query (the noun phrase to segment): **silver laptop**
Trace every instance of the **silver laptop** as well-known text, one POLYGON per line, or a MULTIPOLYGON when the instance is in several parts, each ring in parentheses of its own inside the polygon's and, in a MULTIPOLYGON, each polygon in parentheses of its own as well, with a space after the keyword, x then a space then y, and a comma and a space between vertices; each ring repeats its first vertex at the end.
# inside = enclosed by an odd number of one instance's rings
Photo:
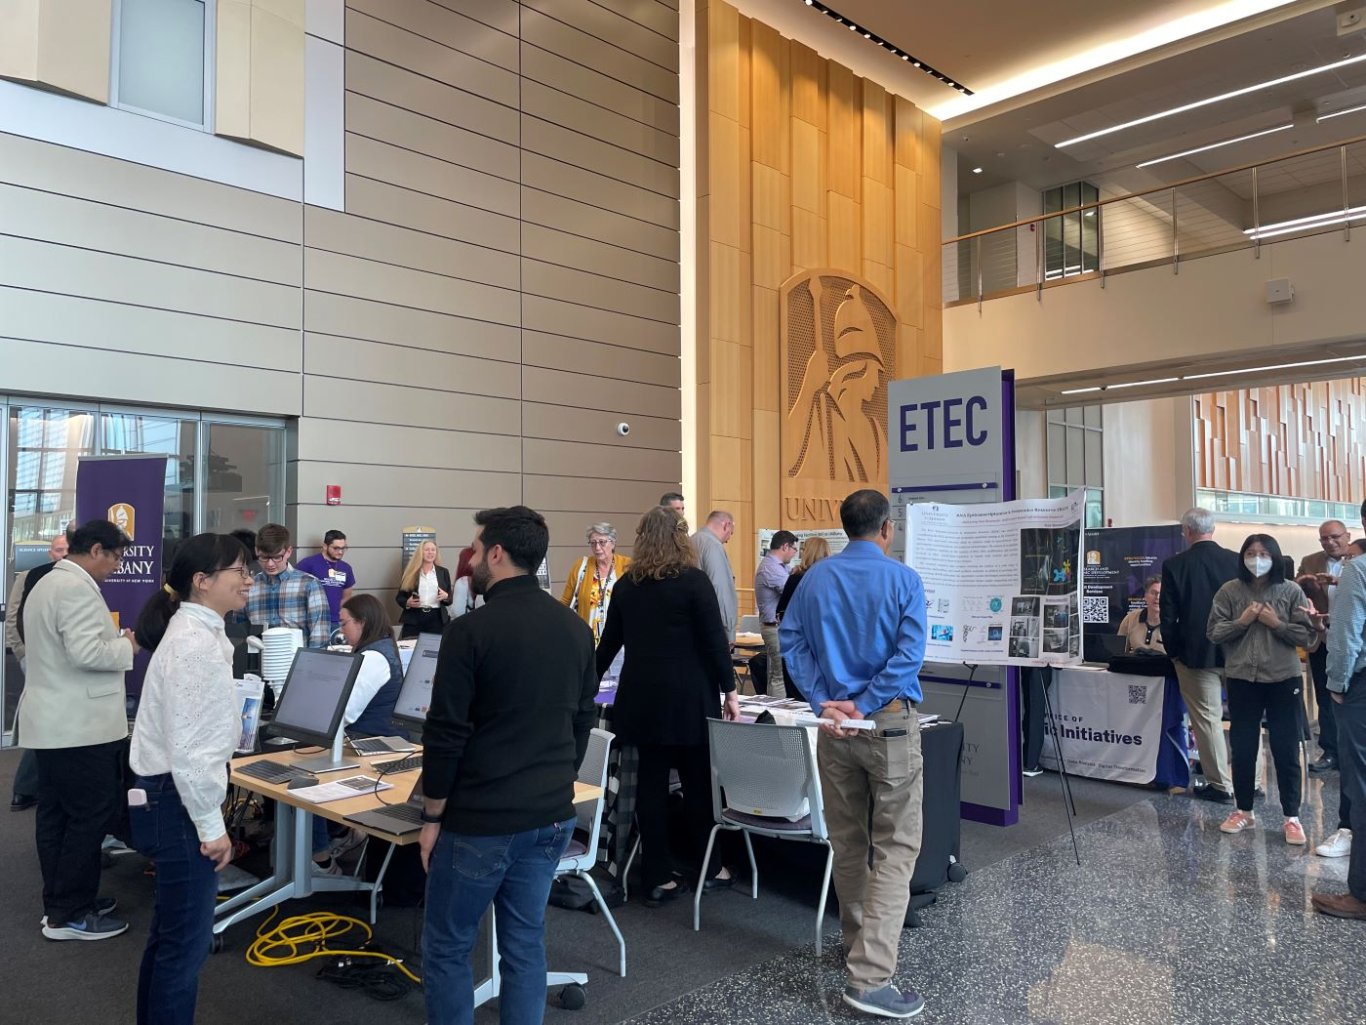
POLYGON ((387 736, 385 737, 355 738, 348 737, 349 744, 357 754, 368 756, 395 753, 409 753, 418 750, 414 744, 397 736, 387 736))
POLYGON ((395 835, 403 836, 420 831, 423 824, 420 819, 423 802, 420 776, 408 800, 402 804, 392 805, 344 816, 346 820, 367 828, 378 830, 395 835))

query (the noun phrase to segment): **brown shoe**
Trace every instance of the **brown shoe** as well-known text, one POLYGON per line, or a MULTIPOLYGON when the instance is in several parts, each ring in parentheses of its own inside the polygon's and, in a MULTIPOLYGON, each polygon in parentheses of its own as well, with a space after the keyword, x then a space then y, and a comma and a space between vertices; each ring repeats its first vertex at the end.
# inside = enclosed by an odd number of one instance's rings
POLYGON ((1316 893, 1311 895, 1311 903, 1315 910, 1334 917, 1361 920, 1366 920, 1366 902, 1359 900, 1351 894, 1322 894, 1316 893))

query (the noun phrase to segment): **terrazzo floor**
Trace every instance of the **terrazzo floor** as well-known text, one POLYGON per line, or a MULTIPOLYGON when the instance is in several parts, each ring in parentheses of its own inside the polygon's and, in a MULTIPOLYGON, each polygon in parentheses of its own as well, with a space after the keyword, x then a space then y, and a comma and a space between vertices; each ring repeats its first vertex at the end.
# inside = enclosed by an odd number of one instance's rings
MULTIPOLYGON (((1258 830, 1228 837, 1217 829, 1229 807, 1159 794, 1077 831, 1082 863, 1078 868, 1067 837, 1006 859, 944 890, 940 902, 924 913, 925 928, 902 933, 897 984, 920 991, 928 1005, 916 1022, 975 1025, 1167 1025, 1177 1023, 1349 1025, 1366 1021, 1366 923, 1327 918, 1311 911, 1308 897, 1316 890, 1344 892, 1347 861, 1313 856, 1311 846, 1324 836, 1323 803, 1337 813, 1336 773, 1310 783, 1302 816, 1310 836, 1309 848, 1289 847, 1281 837, 1279 808, 1258 803, 1258 830)), ((844 979, 836 918, 828 919, 826 955, 816 958, 813 945, 755 966, 630 1019, 633 1024, 764 1025, 869 1019, 839 1001, 844 979)))

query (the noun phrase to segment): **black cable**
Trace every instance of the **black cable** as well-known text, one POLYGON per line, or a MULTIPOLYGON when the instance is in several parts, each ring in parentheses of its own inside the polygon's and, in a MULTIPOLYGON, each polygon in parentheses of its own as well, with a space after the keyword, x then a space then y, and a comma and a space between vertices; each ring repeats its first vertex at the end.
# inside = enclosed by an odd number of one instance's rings
POLYGON ((315 974, 318 979, 330 982, 344 989, 359 989, 372 999, 386 1002, 400 999, 416 987, 399 972, 389 966, 356 961, 344 956, 333 962, 324 963, 315 974))
POLYGON ((978 665, 969 665, 970 673, 968 680, 964 684, 963 691, 957 711, 952 721, 959 722, 969 689, 972 684, 978 665))

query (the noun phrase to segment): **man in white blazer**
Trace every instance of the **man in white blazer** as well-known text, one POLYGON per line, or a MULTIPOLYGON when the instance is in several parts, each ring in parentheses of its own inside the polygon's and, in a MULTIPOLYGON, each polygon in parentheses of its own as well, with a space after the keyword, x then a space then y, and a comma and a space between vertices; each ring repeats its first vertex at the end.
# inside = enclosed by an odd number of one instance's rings
POLYGON ((23 608, 28 671, 16 718, 16 743, 37 753, 39 775, 36 842, 43 879, 44 935, 50 939, 106 939, 124 932, 128 925, 110 915, 112 904, 98 901, 102 842, 108 823, 118 810, 121 749, 127 735, 124 677, 138 649, 131 630, 118 630, 98 586, 119 567, 128 538, 111 522, 93 519, 72 534, 69 554, 31 590, 23 608))

